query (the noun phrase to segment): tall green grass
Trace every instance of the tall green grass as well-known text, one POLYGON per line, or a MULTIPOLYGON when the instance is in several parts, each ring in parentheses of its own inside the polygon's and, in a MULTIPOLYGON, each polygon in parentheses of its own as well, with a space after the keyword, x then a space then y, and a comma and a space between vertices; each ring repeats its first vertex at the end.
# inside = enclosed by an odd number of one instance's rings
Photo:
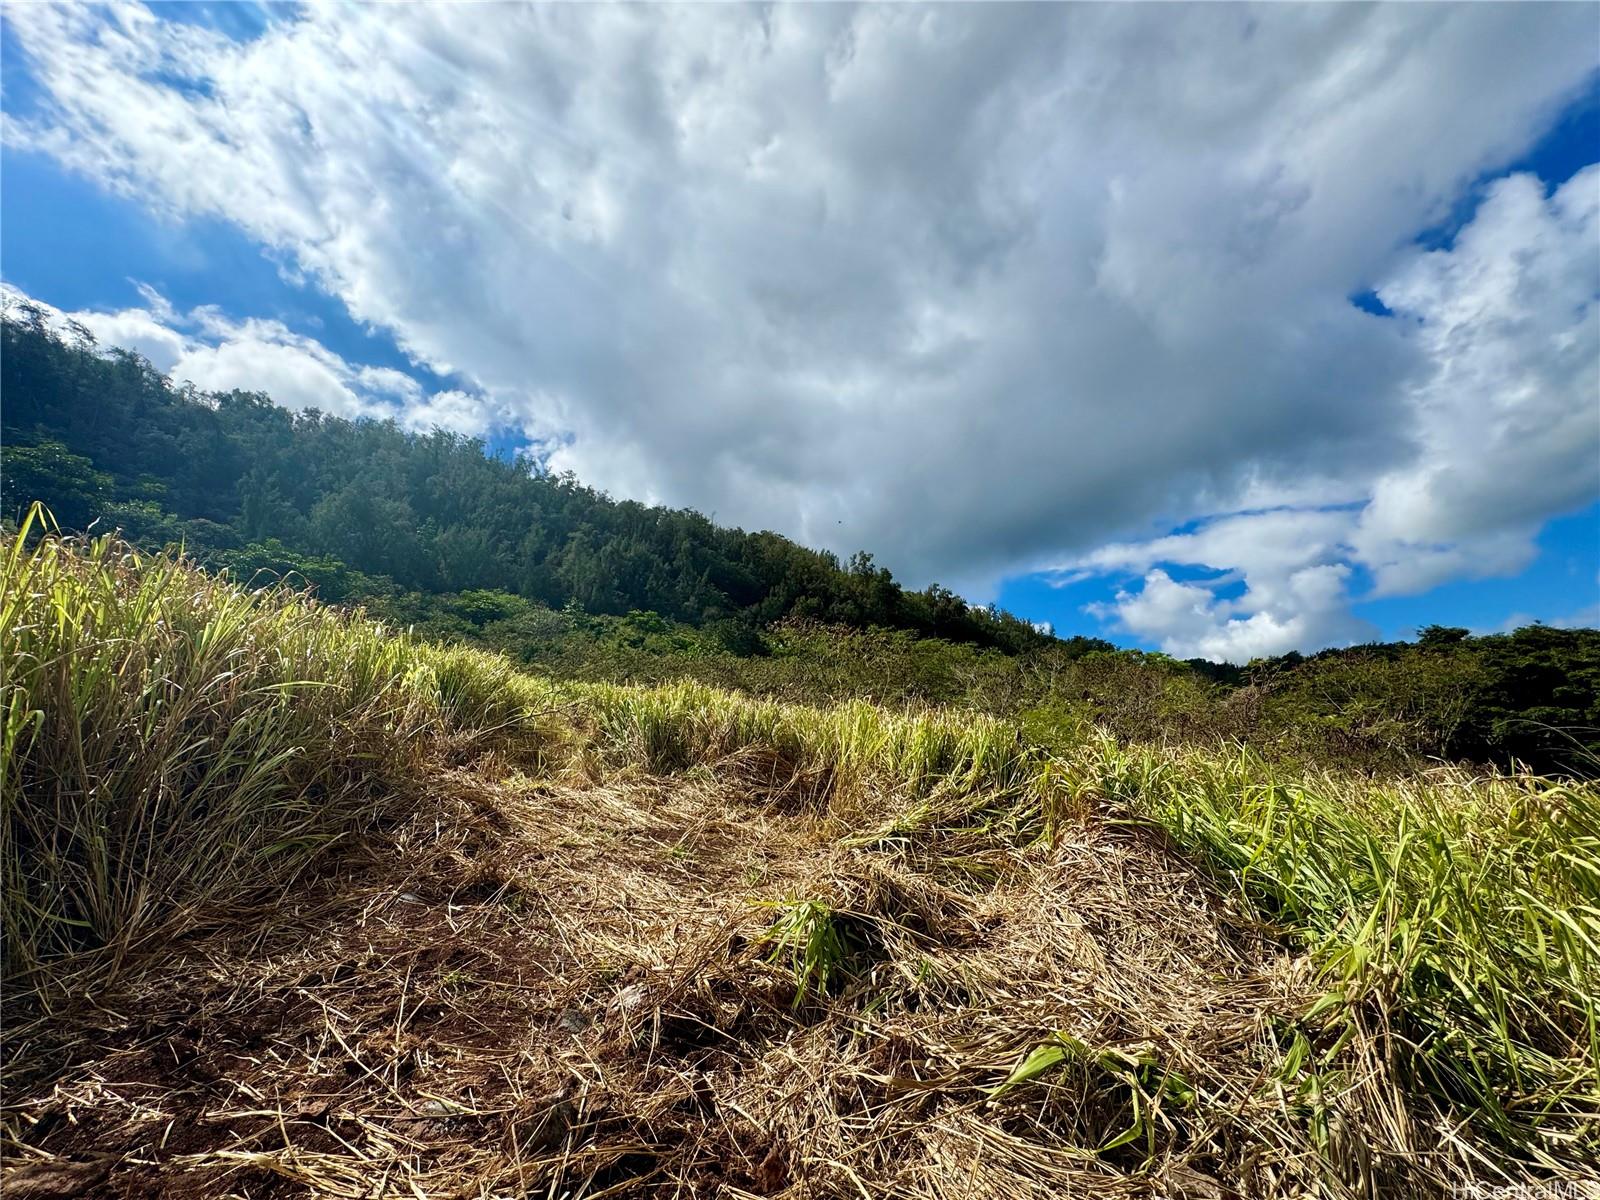
POLYGON ((284 589, 244 590, 166 557, 143 557, 109 537, 83 542, 40 537, 35 513, 5 551, 0 573, 0 661, 5 687, 0 743, 0 923, 7 974, 28 973, 44 963, 92 951, 116 958, 207 902, 290 880, 316 855, 391 805, 429 740, 526 728, 549 689, 485 655, 421 646, 404 635, 314 604, 284 589))
POLYGON ((857 700, 823 708, 756 699, 691 682, 682 682, 651 688, 606 684, 572 684, 568 691, 596 722, 594 749, 610 765, 636 764, 654 772, 669 772, 746 755, 761 758, 776 789, 794 789, 818 799, 853 797, 863 789, 915 798, 939 792, 963 795, 978 793, 1020 794, 1030 788, 1048 758, 1040 749, 1023 745, 1014 726, 987 716, 943 710, 895 711, 857 700))
POLYGON ((1231 755, 1123 747, 1102 739, 1079 754, 1077 768, 1105 794, 1160 822, 1182 849, 1243 896, 1279 929, 1307 945, 1323 973, 1327 992, 1292 1039, 1290 1080, 1310 1096, 1349 1085, 1347 1047, 1358 1038, 1377 1039, 1379 1053, 1405 1079, 1450 1112, 1470 1114, 1475 1128, 1545 1167, 1600 1161, 1600 788, 1525 776, 1476 776, 1447 767, 1419 777, 1378 783, 1325 774, 1286 778, 1243 748, 1231 755))

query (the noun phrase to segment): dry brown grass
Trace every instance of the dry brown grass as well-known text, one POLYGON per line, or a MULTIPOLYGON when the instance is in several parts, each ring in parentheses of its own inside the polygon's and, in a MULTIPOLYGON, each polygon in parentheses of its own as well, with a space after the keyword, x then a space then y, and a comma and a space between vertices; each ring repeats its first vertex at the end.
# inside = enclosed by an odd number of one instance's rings
MULTIPOLYGON (((1305 966, 1227 905, 1151 831, 1084 812, 1052 845, 1015 846, 975 827, 931 825, 920 836, 843 845, 825 806, 784 806, 749 788, 747 760, 669 781, 626 770, 608 778, 533 781, 492 763, 435 775, 417 814, 301 890, 291 905, 198 931, 91 1000, 52 1016, 11 1016, 6 1114, 8 1196, 776 1196, 1174 1196, 1395 1194, 1332 1174, 1271 1085, 1275 1025, 1305 1010, 1317 990, 1305 966), (827 992, 796 995, 795 973, 768 936, 776 914, 797 897, 826 903, 850 946, 827 992), (1088 1049, 1039 1078, 994 1094, 1032 1050, 1059 1035, 1088 1049)), ((1413 1167, 1382 1166, 1387 1183, 1410 1171, 1426 1190, 1426 1154, 1413 1167)))

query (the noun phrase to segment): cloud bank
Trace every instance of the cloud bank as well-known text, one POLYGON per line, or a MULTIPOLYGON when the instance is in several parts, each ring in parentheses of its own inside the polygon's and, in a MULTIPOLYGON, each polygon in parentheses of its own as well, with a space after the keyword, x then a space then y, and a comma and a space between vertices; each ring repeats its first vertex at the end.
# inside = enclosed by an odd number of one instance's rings
MULTIPOLYGON (((1175 651, 1232 657, 1363 636, 1348 607, 1353 586, 1392 594, 1524 563, 1541 522, 1599 495, 1596 172, 1583 172, 1551 197, 1531 178, 1504 179, 1449 249, 1421 254, 1412 236, 1445 217, 1472 179, 1521 153, 1597 69, 1592 14, 1581 6, 964 6, 604 8, 418 5, 305 10, 246 43, 136 7, 17 6, 8 16, 41 99, 6 118, 5 137, 168 212, 230 220, 430 367, 471 384, 436 407, 459 426, 510 424, 560 444, 552 464, 621 495, 686 505, 844 552, 866 546, 913 584, 939 577, 981 598, 1003 575, 1048 568, 1137 574, 1104 616, 1175 651), (1360 312, 1348 297, 1374 288, 1396 315, 1360 312), (1180 563, 1215 567, 1209 582, 1181 578, 1180 563)), ((292 395, 371 397, 290 333, 262 327, 239 340, 272 353, 184 349, 125 313, 127 335, 220 377, 279 368, 292 395)))

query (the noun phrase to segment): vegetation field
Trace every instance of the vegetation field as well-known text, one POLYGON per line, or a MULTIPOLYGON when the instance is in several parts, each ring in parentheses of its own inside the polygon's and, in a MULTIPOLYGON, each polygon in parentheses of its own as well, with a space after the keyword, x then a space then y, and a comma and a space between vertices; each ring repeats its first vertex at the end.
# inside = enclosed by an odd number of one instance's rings
POLYGON ((1427 627, 1413 640, 1282 656, 1241 667, 1118 649, 1100 637, 1054 637, 999 609, 974 607, 938 584, 912 592, 863 552, 844 562, 775 534, 719 527, 702 514, 615 500, 542 468, 536 459, 494 456, 482 442, 439 430, 419 435, 385 422, 288 411, 262 392, 206 392, 174 384, 135 352, 98 346, 86 328, 54 326, 42 309, 26 303, 0 305, 0 446, 0 522, 15 521, 42 500, 65 530, 115 531, 147 551, 181 545, 197 564, 247 583, 286 580, 433 640, 485 647, 537 672, 578 680, 658 684, 688 678, 754 695, 821 706, 857 699, 972 709, 1025 727, 1031 740, 1066 748, 1096 727, 1125 740, 1212 744, 1240 740, 1285 764, 1390 772, 1436 757, 1563 773, 1584 772, 1600 757, 1600 631, 1536 626, 1476 638, 1463 628, 1427 627))
POLYGON ((3 668, 4 1193, 9 1196, 455 1197, 610 1196, 962 1197, 1352 1197, 1600 1194, 1600 789, 1578 779, 1432 764, 1356 771, 1260 753, 1237 742, 1118 737, 1092 719, 1040 724, 901 700, 797 704, 682 679, 653 686, 554 677, 476 647, 437 644, 277 587, 254 590, 112 539, 44 538, 26 524, 5 553, 0 622, 3 668))

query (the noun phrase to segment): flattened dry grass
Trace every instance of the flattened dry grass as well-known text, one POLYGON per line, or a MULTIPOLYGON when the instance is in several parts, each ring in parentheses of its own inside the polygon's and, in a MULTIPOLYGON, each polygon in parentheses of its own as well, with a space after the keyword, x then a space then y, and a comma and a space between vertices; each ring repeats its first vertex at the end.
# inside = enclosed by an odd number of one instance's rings
POLYGON ((8 1195, 407 1196, 1426 1196, 1468 1184, 1555 1185, 1592 1195, 1600 1141, 1596 998, 1600 991, 1600 834, 1593 788, 1447 770, 1394 782, 1278 774, 1245 752, 1211 755, 1088 739, 1062 758, 1026 744, 1010 726, 960 713, 781 705, 690 684, 644 689, 535 680, 480 652, 438 649, 275 589, 249 592, 114 544, 19 539, 6 558, 0 648, 8 680, 3 768, 7 1063, 2 1127, 8 1195))
POLYGON ((163 1187, 183 1195, 802 1195, 1037 1195, 1090 1190, 1150 1196, 1177 1180, 1205 1195, 1206 1179, 1313 1180, 1320 1166, 1304 1147, 1274 1150, 1275 1102, 1251 1095, 1221 1134, 1195 1143, 1184 1117, 1165 1125, 1164 1070, 1233 1074, 1264 1052, 1265 1014, 1285 996, 1305 997, 1291 956, 1209 910, 1204 884, 1141 831, 1090 822, 1056 847, 1009 847, 998 888, 940 869, 944 849, 971 851, 962 833, 918 869, 895 847, 840 849, 813 814, 777 812, 730 779, 490 781, 478 765, 440 778, 412 822, 366 839, 363 858, 314 881, 270 923, 241 922, 134 965, 87 1010, 14 1025, 25 1069, 13 1075, 11 1187, 20 1195, 163 1187), (1065 1029, 1110 1058, 1073 1062, 1006 1090, 1017 1063, 1065 1029), (824 977, 805 973, 806 946, 820 926, 839 949, 824 977), (1127 903, 1145 891, 1174 910, 1159 928, 1127 903), (1138 1057, 1144 1076, 1119 1074, 1120 1054, 1138 1057))

